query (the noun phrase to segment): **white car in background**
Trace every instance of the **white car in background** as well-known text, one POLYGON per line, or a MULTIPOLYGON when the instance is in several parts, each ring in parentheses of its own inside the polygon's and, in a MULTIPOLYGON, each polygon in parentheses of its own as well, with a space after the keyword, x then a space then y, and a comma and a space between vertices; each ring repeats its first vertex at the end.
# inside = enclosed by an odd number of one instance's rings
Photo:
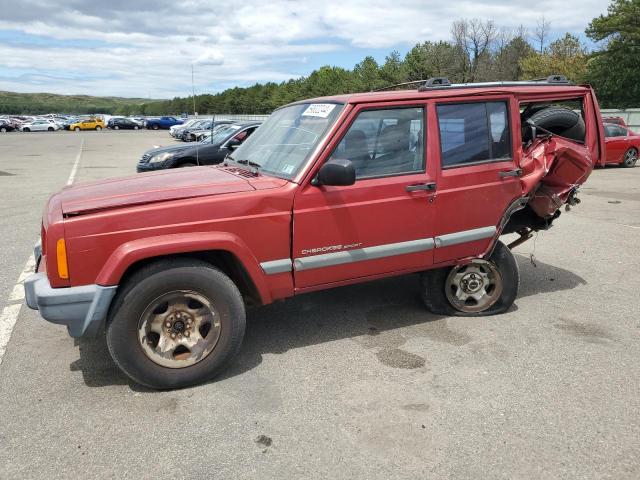
POLYGON ((202 121, 202 119, 190 119, 185 122, 185 123, 174 125, 169 128, 169 133, 172 137, 176 137, 177 134, 184 129, 188 128, 192 126, 197 123, 202 121))
POLYGON ((59 124, 53 121, 45 119, 40 119, 25 123, 20 127, 21 131, 25 132, 48 131, 55 131, 60 129, 61 127, 59 124))

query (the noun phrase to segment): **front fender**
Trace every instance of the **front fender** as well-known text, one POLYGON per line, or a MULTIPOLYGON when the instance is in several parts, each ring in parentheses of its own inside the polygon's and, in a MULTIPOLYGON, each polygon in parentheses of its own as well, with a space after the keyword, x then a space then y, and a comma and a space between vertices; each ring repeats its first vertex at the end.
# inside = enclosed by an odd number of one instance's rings
POLYGON ((258 261, 241 238, 233 234, 222 232, 197 232, 184 234, 173 234, 140 239, 120 245, 108 258, 98 276, 96 283, 103 286, 110 286, 117 285, 128 268, 139 261, 176 254, 219 250, 231 253, 240 261, 253 282, 263 303, 270 303, 272 299, 263 271, 258 261))

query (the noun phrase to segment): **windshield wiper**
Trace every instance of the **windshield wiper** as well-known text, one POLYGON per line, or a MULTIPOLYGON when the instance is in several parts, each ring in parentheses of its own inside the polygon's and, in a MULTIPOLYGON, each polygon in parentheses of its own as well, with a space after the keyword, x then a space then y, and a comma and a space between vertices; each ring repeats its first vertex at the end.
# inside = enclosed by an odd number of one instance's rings
POLYGON ((233 160, 237 163, 244 165, 247 165, 253 167, 257 169, 259 169, 263 166, 260 164, 247 159, 242 159, 240 160, 233 160))

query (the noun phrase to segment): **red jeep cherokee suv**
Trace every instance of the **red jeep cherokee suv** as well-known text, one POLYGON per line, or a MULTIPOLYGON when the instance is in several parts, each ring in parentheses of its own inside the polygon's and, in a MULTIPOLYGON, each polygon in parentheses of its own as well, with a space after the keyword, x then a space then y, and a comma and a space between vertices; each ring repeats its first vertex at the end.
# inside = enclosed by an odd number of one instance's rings
POLYGON ((44 211, 37 272, 25 281, 27 304, 51 322, 66 325, 72 337, 94 334, 106 326, 106 339, 115 363, 135 381, 154 388, 176 388, 201 382, 217 375, 240 349, 245 329, 245 303, 265 304, 306 292, 420 271, 425 307, 438 314, 474 316, 504 313, 517 297, 519 274, 511 249, 498 239, 507 232, 521 234, 510 246, 526 240, 537 230, 549 228, 564 204, 576 204, 576 190, 604 158, 604 136, 598 105, 591 87, 573 85, 558 76, 545 81, 452 85, 445 79, 432 79, 417 89, 334 96, 298 102, 277 109, 265 123, 221 165, 157 172, 70 186, 52 196, 44 211))

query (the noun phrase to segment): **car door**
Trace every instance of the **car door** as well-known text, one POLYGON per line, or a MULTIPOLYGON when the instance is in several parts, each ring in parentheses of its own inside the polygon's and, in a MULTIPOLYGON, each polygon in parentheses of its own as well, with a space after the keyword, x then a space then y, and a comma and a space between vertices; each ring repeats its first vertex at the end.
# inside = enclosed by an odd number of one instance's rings
POLYGON ((433 175, 425 165, 425 103, 417 103, 379 104, 360 105, 354 108, 324 154, 317 160, 316 169, 327 160, 346 159, 352 162, 356 171, 356 183, 348 186, 317 186, 308 178, 299 189, 294 201, 293 240, 292 251, 296 289, 301 290, 394 272, 420 271, 432 264, 433 234, 433 175))
POLYGON ((519 155, 521 139, 515 132, 519 132, 519 112, 515 101, 508 97, 491 97, 472 101, 436 102, 430 113, 434 119, 430 133, 438 159, 436 210, 434 234, 435 245, 434 262, 440 263, 477 255, 485 251, 496 234, 496 227, 507 207, 523 194, 519 178, 519 155))
POLYGON ((606 163, 615 164, 620 163, 629 146, 629 139, 627 135, 628 133, 626 129, 617 125, 611 124, 607 124, 604 126, 605 134, 606 158, 606 163))

